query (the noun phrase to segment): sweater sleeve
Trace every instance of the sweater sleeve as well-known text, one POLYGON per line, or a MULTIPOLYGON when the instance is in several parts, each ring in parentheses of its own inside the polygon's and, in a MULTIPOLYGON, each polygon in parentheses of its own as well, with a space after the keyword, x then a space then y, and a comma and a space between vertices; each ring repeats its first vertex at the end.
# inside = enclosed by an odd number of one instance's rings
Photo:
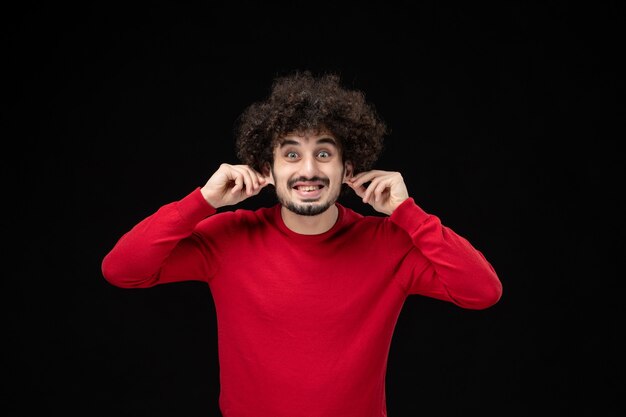
POLYGON ((201 241, 192 235, 197 224, 217 211, 204 200, 199 187, 182 199, 165 205, 137 224, 120 238, 111 250, 103 259, 101 267, 104 278, 113 285, 124 288, 145 288, 164 283, 187 280, 207 280, 210 273, 210 266, 201 252, 201 241))
POLYGON ((409 198, 392 213, 390 220, 408 234, 416 250, 405 259, 411 265, 410 272, 405 274, 406 280, 403 285, 409 294, 420 294, 452 302, 461 307, 471 309, 485 309, 498 302, 502 294, 502 285, 494 269, 481 252, 472 246, 469 241, 441 223, 440 218, 427 213, 418 206, 413 199, 409 198), (422 262, 410 262, 422 258, 422 262))

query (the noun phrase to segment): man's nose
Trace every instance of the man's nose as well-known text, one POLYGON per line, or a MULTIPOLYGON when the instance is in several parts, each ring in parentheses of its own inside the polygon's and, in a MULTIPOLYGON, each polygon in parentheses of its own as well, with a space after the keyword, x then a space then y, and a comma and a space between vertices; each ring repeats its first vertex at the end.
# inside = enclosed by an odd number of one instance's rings
POLYGON ((301 172, 302 176, 309 178, 315 177, 318 173, 318 165, 317 161, 314 156, 307 156, 302 159, 301 172))

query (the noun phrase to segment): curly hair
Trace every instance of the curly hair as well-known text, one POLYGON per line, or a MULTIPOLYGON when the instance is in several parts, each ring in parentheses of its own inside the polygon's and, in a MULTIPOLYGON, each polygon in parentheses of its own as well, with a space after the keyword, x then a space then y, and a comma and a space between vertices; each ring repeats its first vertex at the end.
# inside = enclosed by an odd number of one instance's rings
POLYGON ((383 139, 389 132, 385 123, 378 115, 373 105, 367 102, 363 92, 342 87, 338 75, 329 73, 316 77, 309 71, 297 71, 289 75, 276 77, 273 82, 269 97, 263 101, 254 103, 244 110, 235 124, 235 140, 236 154, 240 161, 260 171, 266 163, 273 164, 273 150, 279 139, 290 133, 318 132, 325 130, 339 140, 343 161, 352 161, 354 173, 370 169, 379 157, 383 147, 383 139))

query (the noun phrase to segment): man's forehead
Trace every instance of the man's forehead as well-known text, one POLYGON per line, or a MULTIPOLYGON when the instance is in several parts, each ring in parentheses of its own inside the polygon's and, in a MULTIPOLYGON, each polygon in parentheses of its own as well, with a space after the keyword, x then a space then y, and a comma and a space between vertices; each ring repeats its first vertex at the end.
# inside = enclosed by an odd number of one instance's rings
POLYGON ((289 133, 277 139, 277 146, 281 147, 286 145, 293 144, 291 145, 305 144, 310 142, 319 143, 324 143, 333 145, 338 146, 338 140, 330 132, 324 131, 316 131, 314 132, 311 131, 307 132, 299 132, 289 133))

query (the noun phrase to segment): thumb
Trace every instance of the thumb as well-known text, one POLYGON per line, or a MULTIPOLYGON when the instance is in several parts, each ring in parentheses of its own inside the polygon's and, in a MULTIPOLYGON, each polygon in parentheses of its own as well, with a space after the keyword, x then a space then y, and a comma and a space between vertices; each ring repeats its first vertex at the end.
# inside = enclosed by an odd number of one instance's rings
POLYGON ((364 186, 361 186, 357 187, 349 180, 351 179, 344 179, 343 183, 347 184, 356 194, 358 196, 361 198, 363 198, 366 190, 364 186))

